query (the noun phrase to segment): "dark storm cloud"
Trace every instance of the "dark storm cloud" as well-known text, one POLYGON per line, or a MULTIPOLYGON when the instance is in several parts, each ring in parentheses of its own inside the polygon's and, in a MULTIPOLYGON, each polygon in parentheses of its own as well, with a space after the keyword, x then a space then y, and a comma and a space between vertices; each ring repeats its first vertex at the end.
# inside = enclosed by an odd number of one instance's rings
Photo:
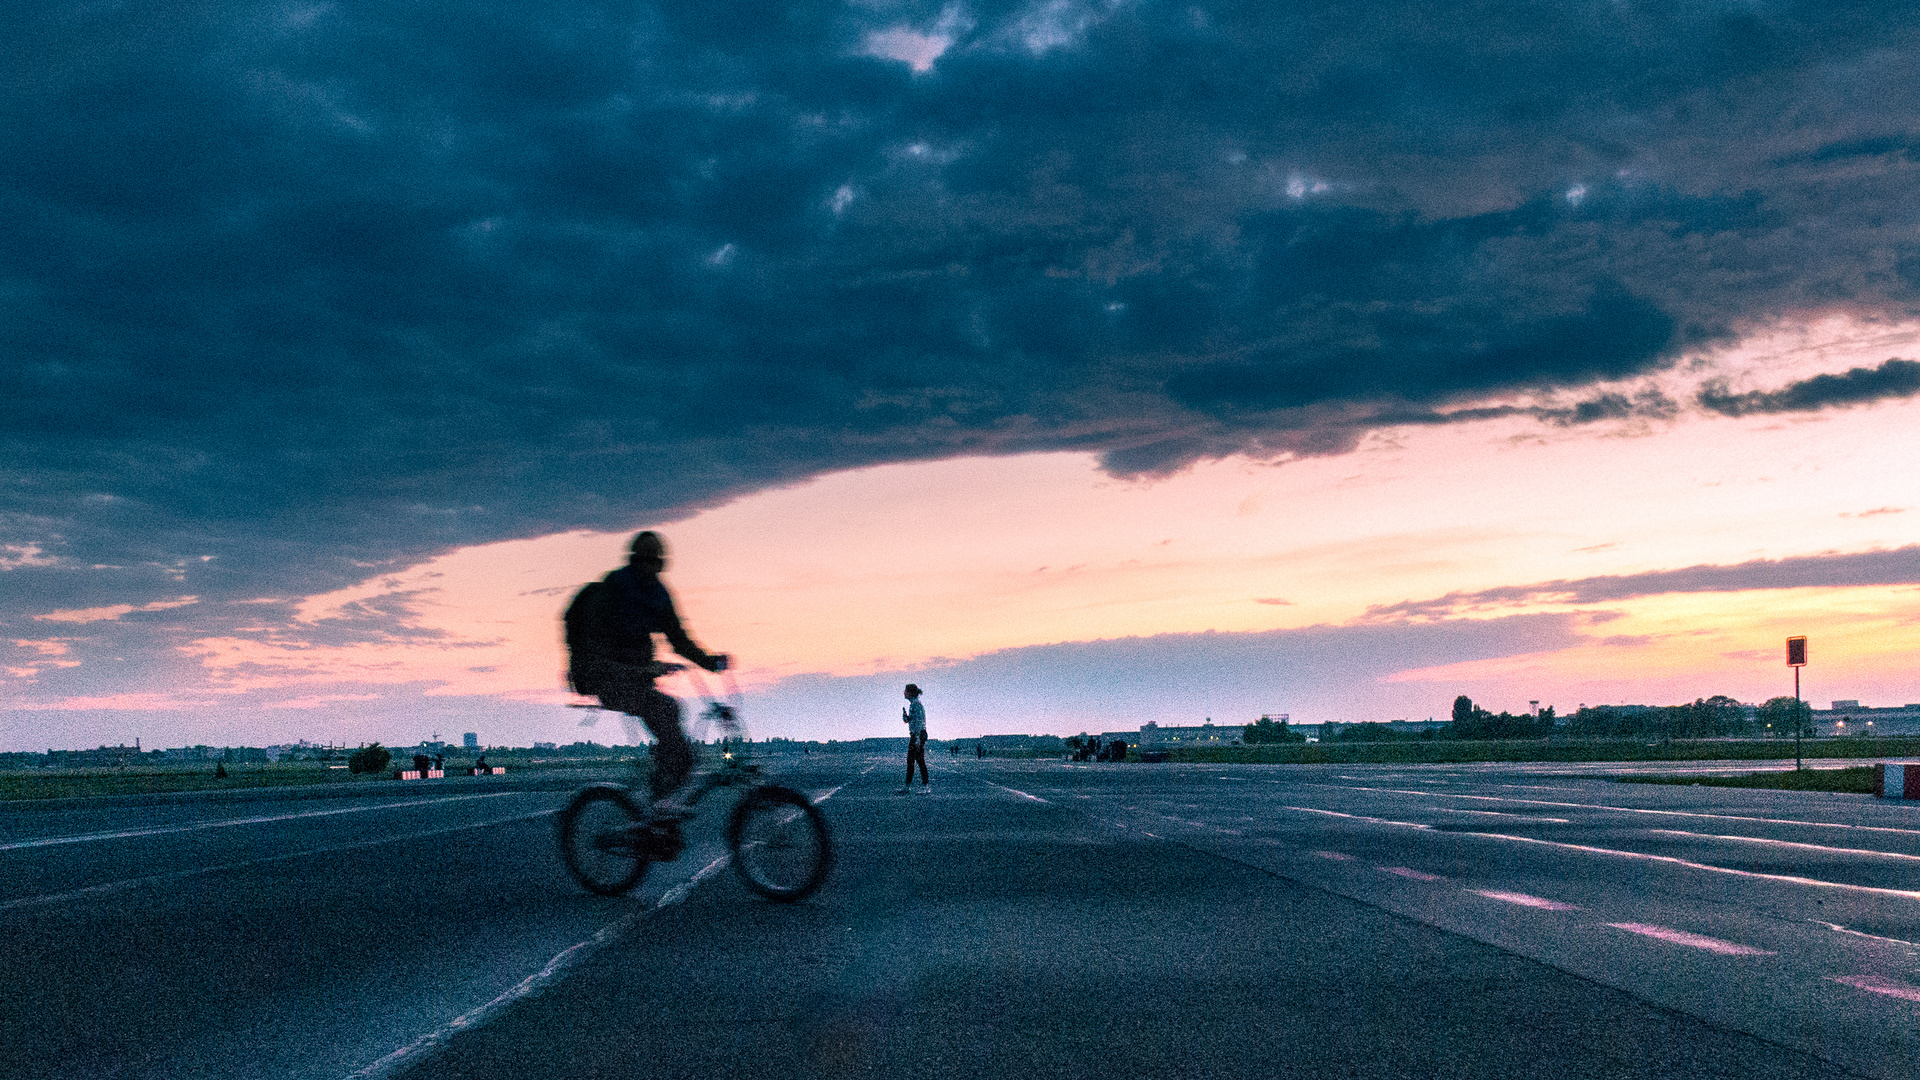
POLYGON ((1709 410, 1729 416, 1819 410, 1824 408, 1852 406, 1887 399, 1910 397, 1920 392, 1920 362, 1893 357, 1875 368, 1855 367, 1841 374, 1822 374, 1790 384, 1780 390, 1731 393, 1724 382, 1714 381, 1703 387, 1697 398, 1700 405, 1709 410))
POLYGON ((1727 566, 1704 565, 1632 575, 1605 576, 1451 593, 1436 599, 1370 607, 1367 617, 1381 619, 1433 618, 1455 616, 1475 610, 1526 604, 1592 604, 1666 594, 1816 587, 1844 587, 1920 584, 1920 545, 1854 554, 1794 557, 1778 560, 1758 560, 1727 566))
POLYGON ((1658 368, 1684 347, 1799 311, 1912 312, 1920 284, 1914 14, 1898 5, 1491 4, 1436 15, 1429 5, 1022 3, 349 2, 314 5, 137 0, 108 7, 24 0, 0 12, 9 57, 0 84, 0 583, 13 607, 312 592, 451 545, 665 517, 743 492, 865 463, 1062 448, 1099 452, 1115 474, 1162 474, 1209 455, 1338 454, 1376 424, 1460 422, 1486 393, 1536 392, 1575 402, 1528 414, 1553 424, 1637 417, 1663 406, 1582 391, 1658 368))

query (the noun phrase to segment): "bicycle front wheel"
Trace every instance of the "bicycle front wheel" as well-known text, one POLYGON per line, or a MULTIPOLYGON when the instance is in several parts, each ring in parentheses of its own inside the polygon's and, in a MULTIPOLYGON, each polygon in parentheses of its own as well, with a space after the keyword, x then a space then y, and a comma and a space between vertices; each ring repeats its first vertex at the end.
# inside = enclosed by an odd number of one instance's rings
POLYGON ((814 892, 825 880, 833 856, 824 814, 801 793, 775 784, 751 789, 734 810, 728 825, 727 837, 732 864, 749 889, 767 898, 784 902, 798 901, 814 892))
POLYGON ((622 786, 598 783, 579 791, 562 813, 559 824, 560 847, 568 870, 581 885, 598 895, 613 896, 628 892, 644 878, 650 862, 640 854, 633 828, 645 818, 645 813, 622 786))

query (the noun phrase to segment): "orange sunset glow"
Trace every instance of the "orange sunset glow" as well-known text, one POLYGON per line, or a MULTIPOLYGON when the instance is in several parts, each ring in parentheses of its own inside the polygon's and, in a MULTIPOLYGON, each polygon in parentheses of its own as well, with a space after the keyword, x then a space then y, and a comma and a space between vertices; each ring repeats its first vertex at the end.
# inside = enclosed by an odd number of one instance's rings
MULTIPOLYGON (((985 655, 1055 643, 1211 633, 1232 635, 1440 619, 1467 621, 1551 612, 1578 615, 1578 635, 1498 657, 1402 668, 1344 687, 1323 672, 1274 667, 1254 687, 1213 685, 1201 669, 1191 701, 1074 713, 1071 724, 1116 727, 1281 709, 1304 721, 1442 716, 1458 692, 1495 708, 1684 700, 1721 693, 1758 701, 1788 686, 1778 640, 1798 632, 1816 641, 1810 694, 1898 703, 1920 694, 1910 675, 1920 652, 1920 585, 1670 592, 1587 603, 1543 593, 1407 615, 1392 606, 1497 588, 1828 553, 1891 550, 1920 541, 1919 492, 1885 462, 1920 456, 1919 405, 1901 402, 1793 420, 1691 416, 1602 430, 1557 431, 1520 418, 1379 432, 1350 454, 1269 463, 1230 456, 1157 480, 1114 480, 1084 454, 1060 453, 894 465, 848 471, 746 497, 661 525, 672 547, 668 576, 697 640, 739 656, 743 688, 764 693, 797 676, 922 682, 954 735, 1057 727, 1059 702, 1034 701, 1031 713, 1009 712, 1004 701, 940 695, 944 676, 985 655)), ((577 585, 620 563, 629 532, 579 532, 469 547, 298 602, 292 622, 272 632, 197 638, 178 647, 205 681, 176 700, 144 694, 120 707, 335 712, 395 693, 501 702, 529 737, 569 737, 558 614, 577 585), (395 632, 382 639, 329 645, 317 631, 375 610, 392 613, 395 632)), ((1681 365, 1668 379, 1724 370, 1764 386, 1868 361, 1913 342, 1914 329, 1828 323, 1802 334, 1780 331, 1681 365)), ((889 733, 891 695, 875 680, 864 715, 779 698, 787 711, 755 718, 767 734, 834 739, 889 733)), ((45 615, 47 626, 128 616, 125 608, 45 615)), ((37 640, 39 663, 63 662, 59 631, 37 640)), ((1071 669, 1057 672, 1063 700, 1079 696, 1071 669)))

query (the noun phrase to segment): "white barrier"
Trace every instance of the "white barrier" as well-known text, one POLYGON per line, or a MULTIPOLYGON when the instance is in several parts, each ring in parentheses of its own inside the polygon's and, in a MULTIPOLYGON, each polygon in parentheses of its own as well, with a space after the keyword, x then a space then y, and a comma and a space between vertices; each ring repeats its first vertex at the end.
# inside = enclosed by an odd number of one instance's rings
POLYGON ((1910 764, 1880 763, 1877 767, 1875 797, 1899 800, 1911 800, 1920 799, 1920 765, 1910 764))

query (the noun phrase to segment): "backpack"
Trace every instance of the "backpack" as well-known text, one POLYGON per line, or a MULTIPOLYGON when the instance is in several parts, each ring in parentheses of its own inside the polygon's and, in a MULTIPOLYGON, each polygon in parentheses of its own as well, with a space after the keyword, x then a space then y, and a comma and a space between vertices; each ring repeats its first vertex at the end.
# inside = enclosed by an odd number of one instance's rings
POLYGON ((617 622, 616 598, 613 588, 604 579, 587 583, 577 592, 564 613, 565 639, 569 654, 568 681, 574 691, 584 695, 596 695, 603 689, 598 674, 604 666, 595 662, 611 658, 620 643, 617 622))

